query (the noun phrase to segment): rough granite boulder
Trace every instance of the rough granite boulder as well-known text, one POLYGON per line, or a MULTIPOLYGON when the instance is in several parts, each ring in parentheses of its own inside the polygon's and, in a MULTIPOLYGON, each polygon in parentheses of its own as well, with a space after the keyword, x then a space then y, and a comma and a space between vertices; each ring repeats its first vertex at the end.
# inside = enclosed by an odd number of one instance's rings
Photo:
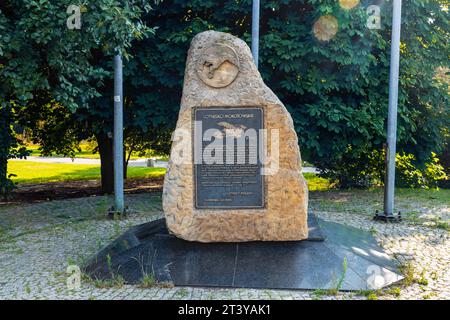
MULTIPOLYGON (((264 83, 253 61, 250 49, 245 42, 229 34, 212 31, 206 31, 195 36, 189 50, 185 73, 182 101, 167 171, 164 182, 163 203, 167 226, 171 233, 184 240, 206 242, 279 241, 301 240, 308 238, 307 215, 308 191, 306 182, 301 172, 301 159, 298 141, 291 116, 280 100, 264 83), (264 176, 265 194, 265 208, 249 209, 197 209, 194 202, 195 192, 193 153, 192 148, 193 110, 198 107, 205 108, 229 107, 236 108, 262 107, 264 114, 264 128, 268 130, 279 129, 279 148, 278 169, 274 174, 264 176), (181 163, 173 160, 181 154, 188 160, 181 163)), ((268 142, 266 151, 270 154, 272 147, 268 142)))

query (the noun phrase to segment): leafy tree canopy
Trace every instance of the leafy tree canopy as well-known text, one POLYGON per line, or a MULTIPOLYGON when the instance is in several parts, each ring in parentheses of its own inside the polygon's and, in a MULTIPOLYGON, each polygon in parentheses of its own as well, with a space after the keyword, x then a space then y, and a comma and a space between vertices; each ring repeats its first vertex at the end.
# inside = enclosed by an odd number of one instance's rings
MULTIPOLYGON (((385 136, 388 102, 392 1, 353 1, 358 5, 348 10, 341 5, 343 1, 293 0, 261 1, 260 70, 265 81, 287 106, 294 120, 303 156, 318 166, 327 176, 344 181, 343 185, 364 185, 364 180, 380 179, 383 166, 382 151, 385 136), (314 25, 322 16, 333 17, 337 24, 337 33, 328 41, 320 41, 314 30, 314 25), (381 29, 371 29, 367 27, 369 16, 367 9, 370 5, 379 5, 381 15, 381 29)), ((423 164, 443 147, 445 131, 449 124, 448 85, 436 80, 437 67, 449 66, 449 30, 448 0, 429 0, 424 1, 403 1, 403 11, 398 128, 398 151, 414 155, 415 165, 423 164)), ((199 32, 210 29, 229 32, 251 43, 251 0, 227 1, 198 0, 180 1, 163 1, 147 17, 159 28, 157 33, 134 46, 135 58, 128 66, 130 83, 138 89, 133 95, 135 102, 149 107, 145 111, 155 123, 169 121, 173 124, 179 107, 186 54, 192 37, 199 32)))
MULTIPOLYGON (((88 133, 103 136, 112 129, 112 98, 111 60, 112 48, 123 42, 124 54, 129 57, 125 64, 125 124, 131 141, 138 137, 162 136, 167 137, 167 131, 174 127, 179 107, 187 50, 192 37, 199 32, 212 29, 231 33, 251 43, 251 0, 163 0, 149 12, 134 0, 120 6, 114 1, 103 0, 86 6, 81 31, 60 28, 67 17, 65 6, 44 1, 20 1, 29 4, 17 11, 12 10, 19 1, 9 1, 1 5, 0 24, 7 36, 0 41, 1 88, 14 93, 14 100, 32 99, 34 91, 45 90, 58 104, 71 109, 78 108, 74 115, 67 118, 66 130, 85 128, 88 133), (61 15, 59 22, 60 33, 53 33, 56 12, 61 15), (146 24, 159 27, 156 33, 147 32, 146 24), (36 8, 42 4, 49 7, 50 14, 36 8), (50 26, 45 33, 40 29, 46 24, 50 26), (143 39, 131 45, 131 39, 143 39), (13 41, 16 37, 26 41, 13 41)), ((385 140, 385 120, 387 116, 391 17, 391 1, 361 1, 351 9, 341 6, 343 1, 327 0, 279 0, 261 2, 260 70, 265 81, 287 106, 294 120, 303 156, 318 166, 327 175, 343 181, 345 185, 363 185, 368 178, 379 177, 382 166, 382 145, 385 140), (381 8, 381 29, 367 28, 367 7, 374 4, 381 8), (316 22, 325 15, 327 23, 335 23, 325 37, 317 35, 316 22)), ((423 1, 404 1, 403 11, 398 138, 398 152, 413 154, 417 165, 424 164, 429 157, 443 147, 448 121, 448 86, 436 78, 436 69, 448 67, 449 55, 448 0, 427 0, 423 1)))
POLYGON ((82 14, 82 28, 71 30, 67 27, 68 14, 66 9, 74 2, 69 0, 52 1, 46 0, 3 0, 0 4, 0 98, 2 118, 2 127, 0 127, 0 181, 3 186, 10 182, 6 178, 6 161, 11 157, 10 150, 15 143, 10 126, 16 115, 26 107, 52 102, 58 103, 68 110, 74 111, 81 107, 88 107, 90 100, 101 95, 98 89, 111 71, 96 62, 96 58, 114 55, 117 48, 126 58, 133 39, 141 39, 152 31, 139 18, 151 8, 142 1, 130 0, 100 0, 87 2, 79 7, 82 14))

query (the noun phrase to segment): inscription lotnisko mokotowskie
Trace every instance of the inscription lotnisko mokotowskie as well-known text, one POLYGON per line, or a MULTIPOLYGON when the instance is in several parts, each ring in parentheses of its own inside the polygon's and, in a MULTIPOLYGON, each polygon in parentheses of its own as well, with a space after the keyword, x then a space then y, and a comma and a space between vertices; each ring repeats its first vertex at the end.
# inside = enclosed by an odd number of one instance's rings
POLYGON ((260 129, 263 129, 263 110, 259 108, 194 108, 194 114, 195 126, 194 130, 195 204, 196 208, 238 209, 264 208, 264 178, 261 174, 261 162, 259 149, 262 145, 260 139, 260 129))

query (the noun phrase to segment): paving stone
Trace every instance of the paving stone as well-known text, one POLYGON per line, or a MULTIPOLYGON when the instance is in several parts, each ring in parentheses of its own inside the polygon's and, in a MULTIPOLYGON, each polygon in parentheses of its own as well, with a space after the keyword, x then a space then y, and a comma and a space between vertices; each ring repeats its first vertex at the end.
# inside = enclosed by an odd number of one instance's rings
MULTIPOLYGON (((66 288, 66 269, 69 263, 81 264, 131 226, 141 224, 162 217, 160 194, 140 194, 126 196, 131 208, 141 208, 124 220, 120 221, 107 220, 105 213, 112 200, 105 197, 93 197, 0 208, 2 231, 0 235, 0 268, 2 272, 0 282, 0 299, 126 299, 266 299, 366 299, 364 295, 341 293, 335 296, 319 295, 311 291, 236 289, 186 288, 158 288, 142 289, 135 286, 127 286, 102 289, 95 287, 92 282, 83 281, 79 291, 71 292, 66 288)), ((450 233, 446 230, 414 222, 406 221, 399 224, 386 224, 373 221, 367 212, 355 213, 322 210, 313 200, 311 207, 314 213, 322 220, 344 224, 372 232, 378 243, 393 257, 403 264, 410 264, 413 270, 415 281, 407 286, 400 286, 400 295, 397 297, 384 290, 377 299, 450 299, 450 233), (429 285, 417 283, 422 273, 429 285)), ((435 211, 442 215, 448 215, 448 207, 441 210, 436 207, 435 211)))

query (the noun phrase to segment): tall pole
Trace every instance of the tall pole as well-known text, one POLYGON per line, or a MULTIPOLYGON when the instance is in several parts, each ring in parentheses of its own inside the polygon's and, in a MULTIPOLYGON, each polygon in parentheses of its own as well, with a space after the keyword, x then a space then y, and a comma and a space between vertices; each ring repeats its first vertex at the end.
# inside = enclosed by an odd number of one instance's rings
POLYGON ((258 69, 259 66, 259 36, 260 14, 260 0, 253 0, 252 17, 252 53, 254 61, 255 64, 258 69))
POLYGON ((124 209, 124 188, 123 157, 123 76, 122 71, 123 69, 121 53, 117 52, 114 58, 114 184, 115 206, 115 211, 118 212, 123 213, 124 209))
POLYGON ((402 0, 393 0, 393 17, 392 28, 391 51, 390 71, 389 92, 389 103, 388 116, 387 133, 386 156, 386 173, 385 180, 384 203, 384 214, 375 218, 386 220, 395 220, 400 219, 400 216, 394 215, 395 172, 395 167, 397 131, 397 116, 398 102, 399 80, 400 45, 401 25, 401 20, 402 0))

